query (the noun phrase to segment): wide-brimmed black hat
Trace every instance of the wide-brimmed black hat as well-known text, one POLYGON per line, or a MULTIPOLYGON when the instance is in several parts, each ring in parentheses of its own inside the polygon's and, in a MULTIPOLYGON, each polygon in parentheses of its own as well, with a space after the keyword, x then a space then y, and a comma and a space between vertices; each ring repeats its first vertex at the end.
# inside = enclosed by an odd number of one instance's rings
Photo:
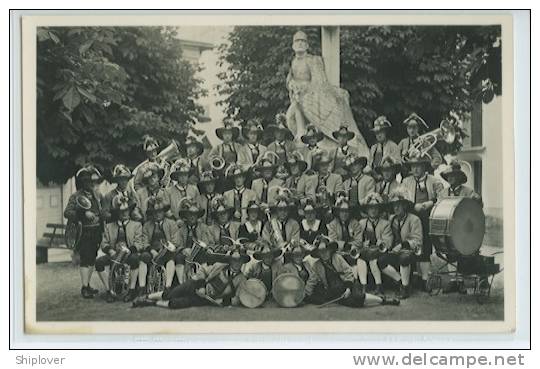
POLYGON ((294 151, 289 155, 288 156, 286 165, 290 172, 290 167, 294 165, 298 165, 300 166, 300 170, 303 174, 307 168, 307 163, 304 159, 303 155, 299 152, 298 151, 294 151))
POLYGON ((76 175, 77 180, 90 180, 94 182, 99 183, 103 181, 104 179, 100 172, 95 166, 91 165, 86 165, 77 172, 76 175))
POLYGON ((450 164, 446 169, 441 172, 441 177, 446 181, 448 181, 448 177, 452 175, 453 175, 458 177, 458 184, 463 184, 467 182, 467 177, 465 173, 461 168, 461 164, 457 161, 455 160, 450 163, 450 164))
POLYGON ((377 207, 381 209, 382 208, 386 206, 386 204, 383 198, 379 193, 375 192, 370 192, 372 193, 367 194, 365 198, 360 202, 360 209, 364 210, 370 207, 377 207))
POLYGON ((142 171, 142 181, 146 183, 153 175, 157 175, 158 179, 161 180, 165 174, 165 170, 161 166, 154 162, 149 162, 139 169, 140 170, 142 171))
POLYGON ((412 155, 410 156, 408 155, 403 158, 403 163, 408 166, 410 167, 412 165, 416 164, 431 165, 431 159, 426 155, 412 155))
POLYGON ((256 133, 259 138, 264 131, 264 129, 261 123, 255 120, 249 120, 242 129, 242 133, 243 137, 247 138, 247 137, 250 132, 256 133))
POLYGON ((254 259, 261 261, 262 260, 271 255, 274 260, 282 255, 282 250, 280 249, 275 249, 271 247, 268 243, 264 243, 260 248, 260 249, 253 254, 254 259))
POLYGON ((113 169, 111 182, 113 182, 114 183, 123 178, 128 180, 132 178, 133 177, 132 173, 128 167, 123 164, 117 164, 113 169))
POLYGON ((311 255, 316 258, 320 258, 320 252, 325 249, 329 250, 332 254, 336 252, 338 249, 338 243, 334 241, 331 241, 329 238, 325 237, 320 237, 316 244, 316 248, 311 252, 311 255))
POLYGON ((353 165, 358 163, 359 164, 363 167, 365 168, 367 166, 368 160, 366 156, 361 156, 355 153, 350 153, 346 156, 345 161, 345 168, 349 168, 353 165))
POLYGON ((285 135, 285 139, 287 140, 291 140, 291 142, 294 138, 294 135, 286 125, 286 118, 284 114, 277 114, 276 117, 276 122, 272 124, 268 125, 266 129, 268 137, 274 138, 277 131, 282 131, 285 135))
POLYGON ((408 191, 404 188, 403 187, 399 187, 395 189, 389 194, 388 201, 388 205, 391 206, 396 203, 402 202, 409 210, 413 205, 414 207, 414 202, 410 199, 410 195, 408 191))
POLYGON ((399 172, 401 168, 401 164, 398 160, 391 156, 385 156, 381 161, 378 166, 375 167, 375 171, 379 173, 386 169, 392 169, 397 173, 399 172))
POLYGON ((238 261, 244 264, 248 263, 251 259, 249 255, 243 251, 242 250, 234 249, 227 257, 227 259, 229 263, 231 262, 238 261))
POLYGON ((340 136, 346 136, 348 141, 351 140, 355 137, 355 133, 349 130, 347 125, 341 125, 338 130, 332 132, 332 136, 337 140, 340 136))
POLYGON ((318 143, 324 139, 324 135, 316 126, 312 125, 308 125, 306 128, 306 132, 305 134, 301 136, 301 139, 304 144, 308 144, 311 138, 315 138, 318 143))
POLYGON ((382 130, 386 130, 392 127, 392 126, 390 122, 387 118, 386 116, 380 116, 374 121, 373 126, 371 130, 375 133, 376 133, 382 130))
POLYGON ((198 152, 197 156, 200 156, 204 151, 204 147, 203 143, 193 136, 188 136, 186 139, 184 144, 186 149, 190 146, 194 146, 197 148, 197 152, 198 152))
POLYGON ((152 196, 148 198, 147 203, 147 209, 146 214, 148 215, 146 216, 151 215, 157 211, 161 211, 166 212, 170 209, 170 204, 169 204, 160 196, 152 196))
POLYGON ((195 200, 191 199, 187 199, 182 201, 180 205, 179 216, 183 217, 189 214, 193 214, 197 216, 197 218, 199 218, 203 216, 205 211, 199 207, 198 203, 195 200))
POLYGON ((425 120, 420 117, 420 116, 413 112, 406 118, 403 122, 406 126, 413 125, 424 128, 425 129, 429 129, 429 127, 425 121, 425 120))
POLYGON ((231 122, 224 122, 224 126, 216 129, 216 131, 215 129, 216 135, 219 139, 223 140, 223 133, 227 131, 233 132, 232 133, 233 141, 237 139, 239 139, 238 138, 240 134, 240 129, 232 124, 231 122))

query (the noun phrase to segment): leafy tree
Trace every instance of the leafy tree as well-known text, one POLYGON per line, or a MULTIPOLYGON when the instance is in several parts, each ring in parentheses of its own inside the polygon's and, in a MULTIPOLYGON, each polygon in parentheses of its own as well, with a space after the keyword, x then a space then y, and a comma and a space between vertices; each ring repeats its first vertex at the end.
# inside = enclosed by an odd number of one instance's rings
MULTIPOLYGON (((482 80, 489 79, 494 85, 494 92, 500 94, 500 26, 436 26, 362 26, 358 27, 341 27, 340 39, 341 45, 341 85, 350 92, 351 105, 356 122, 368 142, 373 140, 369 127, 377 116, 385 115, 394 123, 393 134, 396 138, 404 134, 401 122, 407 115, 414 111, 421 115, 433 129, 451 111, 462 113, 470 111, 473 102, 483 96, 480 92, 482 80)), ((220 76, 223 82, 218 89, 225 97, 221 103, 225 105, 227 117, 242 122, 259 117, 265 125, 272 121, 275 114, 286 109, 289 104, 285 81, 293 55, 291 44, 296 27, 235 27, 226 44, 221 46, 221 63, 228 67, 220 76)), ((310 53, 320 55, 320 27, 307 27, 301 29, 309 35, 310 53)))
POLYGON ((44 184, 51 181, 62 183, 72 176, 81 165, 91 162, 105 170, 120 162, 134 166, 144 159, 141 147, 143 134, 151 134, 165 144, 174 138, 181 140, 201 111, 195 100, 203 93, 194 75, 195 71, 191 64, 182 58, 182 49, 174 28, 152 27, 103 27, 49 28, 44 27, 37 30, 37 175, 44 184))

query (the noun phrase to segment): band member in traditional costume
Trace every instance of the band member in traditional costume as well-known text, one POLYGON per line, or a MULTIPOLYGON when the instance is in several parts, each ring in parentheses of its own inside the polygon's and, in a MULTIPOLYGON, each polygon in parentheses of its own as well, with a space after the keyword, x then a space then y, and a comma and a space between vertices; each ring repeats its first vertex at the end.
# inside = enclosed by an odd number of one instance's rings
POLYGON ((290 247, 288 251, 282 256, 284 260, 283 265, 280 269, 280 274, 285 273, 291 273, 296 275, 301 278, 304 283, 307 283, 312 269, 309 263, 306 259, 306 256, 312 252, 313 252, 315 246, 305 244, 302 240, 299 242, 293 242, 290 247))
POLYGON ((171 207, 172 217, 177 220, 179 219, 180 203, 182 199, 187 198, 198 199, 200 194, 197 186, 190 183, 189 180, 191 172, 191 168, 188 161, 185 159, 178 159, 171 167, 171 172, 170 177, 172 181, 172 185, 168 187, 164 190, 167 202, 171 207))
POLYGON ((144 185, 136 191, 137 202, 137 206, 140 210, 141 214, 145 215, 147 211, 147 202, 150 197, 159 197, 166 201, 168 197, 165 193, 164 189, 161 186, 161 180, 165 172, 164 169, 155 163, 149 163, 140 169, 142 176, 141 183, 144 185))
POLYGON ((278 114, 276 117, 276 123, 270 125, 266 128, 267 134, 273 141, 267 146, 267 151, 273 152, 277 155, 278 159, 276 164, 286 163, 288 160, 288 156, 297 149, 293 141, 294 136, 290 130, 286 127, 286 117, 282 114, 278 114))
POLYGON ((261 207, 257 200, 251 200, 248 204, 245 210, 247 214, 247 218, 244 223, 240 226, 239 233, 239 238, 245 238, 247 242, 252 244, 261 238, 264 224, 264 211, 261 207))
POLYGON ((400 186, 399 182, 396 177, 399 172, 400 174, 401 165, 395 158, 390 156, 385 156, 382 160, 379 166, 374 169, 380 175, 380 180, 376 184, 376 192, 380 194, 383 198, 383 200, 387 200, 390 193, 400 186))
POLYGON ((317 144, 324 139, 324 135, 315 125, 308 125, 306 128, 306 133, 301 136, 301 141, 306 145, 303 151, 303 155, 308 165, 308 168, 312 168, 313 158, 321 153, 322 149, 317 144))
POLYGON ((273 281, 280 274, 283 263, 281 256, 283 251, 280 249, 273 248, 271 244, 264 240, 259 240, 257 247, 258 249, 254 252, 253 257, 256 261, 256 262, 250 264, 245 273, 248 279, 253 278, 258 279, 264 283, 268 293, 271 293, 273 281))
POLYGON ((133 303, 133 307, 155 306, 173 309, 178 309, 196 306, 213 305, 219 304, 222 306, 239 305, 238 288, 246 279, 245 275, 241 272, 242 266, 250 260, 250 256, 239 250, 234 250, 226 259, 226 263, 222 262, 218 262, 211 264, 203 265, 194 277, 185 281, 172 289, 159 292, 138 298, 133 303))
POLYGON ((409 193, 404 188, 397 188, 389 195, 389 203, 392 207, 393 213, 389 219, 390 225, 393 235, 393 242, 392 246, 389 250, 379 261, 379 265, 383 270, 386 264, 397 266, 398 264, 401 278, 401 285, 399 295, 400 299, 405 299, 409 297, 410 293, 410 284, 411 266, 415 259, 416 250, 422 246, 423 237, 422 234, 422 225, 420 219, 415 215, 411 213, 412 208, 414 204, 409 197, 409 193))
MULTIPOLYGON (((141 255, 141 261, 139 265, 139 287, 142 293, 144 293, 147 278, 148 266, 162 249, 164 244, 170 242, 177 248, 180 246, 179 230, 175 221, 165 217, 166 212, 169 211, 170 205, 164 201, 162 197, 151 197, 148 202, 147 219, 143 226, 144 246, 144 251, 141 255)), ((175 254, 167 250, 161 260, 155 260, 160 264, 165 265, 166 275, 165 287, 170 288, 174 279, 175 269, 175 254)), ((183 274, 180 274, 179 281, 183 274)))
POLYGON ((294 151, 289 155, 286 167, 289 173, 288 177, 285 181, 284 186, 292 191, 295 195, 300 196, 305 195, 305 190, 307 177, 306 172, 307 167, 307 163, 304 159, 302 154, 298 151, 294 151))
POLYGON ((349 154, 353 152, 353 148, 349 146, 349 142, 355 137, 355 133, 349 130, 346 125, 341 125, 338 130, 332 132, 332 135, 339 145, 334 149, 332 157, 333 164, 332 168, 332 172, 336 173, 340 175, 345 179, 349 173, 346 166, 346 159, 349 154))
POLYGON ((238 140, 240 133, 240 129, 232 124, 231 122, 224 122, 224 126, 216 129, 215 131, 218 138, 222 140, 222 143, 213 148, 210 153, 210 157, 217 156, 224 158, 226 168, 227 166, 234 163, 244 167, 248 167, 253 164, 250 151, 246 146, 238 142, 238 140))
POLYGON ((107 292, 106 299, 107 302, 114 302, 116 299, 112 290, 108 282, 108 275, 105 271, 106 266, 111 266, 113 259, 119 259, 118 262, 126 262, 130 267, 130 272, 129 291, 124 300, 126 303, 136 297, 136 287, 139 271, 139 254, 144 247, 142 225, 138 222, 130 220, 130 214, 135 204, 130 202, 129 198, 121 194, 115 196, 113 199, 112 209, 115 221, 107 224, 105 226, 101 248, 105 255, 102 256, 97 259, 95 265, 96 270, 107 292))
POLYGON ((224 193, 223 197, 227 206, 234 209, 233 216, 233 220, 237 222, 244 222, 247 218, 247 213, 245 208, 247 207, 248 203, 256 199, 256 193, 252 190, 245 187, 247 175, 247 170, 236 164, 232 164, 226 170, 225 175, 228 180, 232 182, 232 188, 224 193))
POLYGON ((380 165, 383 157, 388 156, 393 157, 399 160, 400 154, 397 144, 388 137, 388 131, 392 126, 389 120, 384 116, 379 116, 374 122, 372 131, 374 134, 377 142, 371 146, 370 151, 371 156, 370 167, 374 168, 380 165))
POLYGON ((411 199, 414 199, 414 212, 420 219, 422 223, 423 237, 423 242, 422 253, 418 259, 422 278, 422 289, 427 292, 427 282, 430 271, 430 263, 432 251, 432 244, 429 232, 429 218, 431 210, 443 188, 442 183, 433 176, 428 173, 431 161, 427 155, 422 156, 416 155, 417 156, 407 157, 406 163, 410 169, 412 175, 403 179, 402 185, 410 194, 411 199))
MULTIPOLYGON (((403 122, 407 128, 407 133, 408 137, 404 138, 399 142, 398 147, 400 154, 402 160, 409 155, 409 151, 415 140, 419 137, 421 130, 429 130, 429 126, 427 124, 420 116, 415 113, 411 113, 403 122)), ((431 168, 430 173, 443 163, 443 159, 439 151, 434 147, 427 152, 431 158, 431 168)), ((403 178, 407 175, 404 173, 403 178)))
POLYGON ((318 207, 314 199, 307 198, 303 201, 301 201, 300 205, 299 214, 301 219, 300 224, 300 239, 305 240, 308 244, 313 244, 316 238, 322 235, 327 235, 328 231, 326 226, 324 222, 319 218, 317 213, 318 207))
POLYGON ((212 200, 217 196, 220 195, 216 188, 217 179, 214 175, 210 169, 209 171, 205 171, 201 174, 198 187, 200 192, 200 195, 198 199, 199 207, 203 210, 204 214, 204 222, 208 225, 213 224, 213 219, 211 215, 210 209, 212 200))
POLYGON ((306 195, 313 197, 321 193, 326 193, 329 201, 333 203, 336 193, 340 192, 344 190, 342 179, 340 175, 330 171, 332 159, 331 158, 327 151, 322 151, 322 153, 314 158, 313 168, 315 171, 313 175, 310 175, 306 182, 306 195))
MULTIPOLYGON (((162 167, 165 175, 165 168, 163 167, 164 163, 159 162, 158 158, 159 144, 155 138, 148 135, 143 136, 143 150, 145 153, 146 158, 134 171, 133 185, 133 189, 136 191, 145 186, 143 182, 144 174, 144 168, 149 164, 154 164, 162 167)), ((163 177, 161 175, 160 182, 163 177)))
POLYGON ((260 141, 262 137, 263 129, 262 125, 258 121, 252 120, 247 122, 245 126, 242 129, 242 134, 246 140, 246 145, 249 150, 251 155, 251 159, 253 163, 257 163, 259 159, 263 156, 267 149, 267 147, 261 144, 260 141))
POLYGON ((456 197, 458 196, 471 198, 477 200, 482 203, 481 196, 477 193, 470 187, 465 185, 467 181, 467 177, 465 173, 461 168, 461 164, 457 160, 453 160, 446 169, 441 172, 441 176, 450 186, 442 191, 441 190, 440 196, 441 198, 448 197, 456 197))
POLYGON ((356 211, 360 205, 360 201, 366 197, 371 192, 375 191, 376 184, 374 179, 371 175, 363 173, 366 167, 368 162, 367 158, 363 156, 359 156, 354 153, 350 153, 345 160, 345 168, 348 172, 347 179, 344 181, 343 186, 348 195, 350 205, 356 211))
POLYGON ((275 248, 283 248, 284 246, 292 241, 299 241, 300 228, 298 222, 291 216, 292 204, 290 200, 285 196, 276 196, 275 204, 270 205, 270 219, 265 224, 263 228, 262 238, 271 244, 275 248))
POLYGON ((198 183, 200 176, 204 169, 205 165, 202 155, 204 151, 204 147, 202 143, 196 137, 192 136, 188 136, 185 141, 186 158, 189 164, 190 168, 190 172, 189 183, 195 185, 198 183))
POLYGON ((279 187, 283 185, 283 180, 274 177, 276 176, 277 166, 272 160, 269 155, 267 155, 261 159, 257 165, 256 170, 260 175, 260 177, 252 181, 251 188, 255 193, 258 201, 266 204, 273 203, 279 187))
POLYGON ((122 195, 128 198, 130 203, 130 208, 133 209, 131 217, 134 221, 142 221, 142 215, 137 207, 136 208, 137 202, 136 196, 132 189, 128 186, 129 180, 133 177, 131 171, 124 164, 118 164, 113 169, 111 182, 116 183, 116 187, 103 196, 103 211, 105 215, 105 222, 115 222, 116 220, 112 215, 112 201, 115 196, 122 195))
POLYGON ((311 268, 311 272, 305 286, 305 302, 313 304, 323 304, 337 299, 336 303, 351 307, 360 307, 372 305, 399 305, 399 300, 369 294, 365 293, 355 280, 354 274, 351 267, 337 251, 338 247, 337 243, 323 237, 311 255, 317 259, 313 264, 311 268))
MULTIPOLYGON (((380 270, 378 260, 393 244, 393 236, 389 221, 380 217, 381 211, 385 204, 381 196, 377 192, 372 192, 366 196, 361 205, 368 217, 359 221, 360 234, 358 238, 362 243, 362 247, 359 251, 359 259, 358 267, 359 277, 362 285, 367 278, 367 272, 366 263, 368 263, 376 284, 376 295, 383 295, 381 268, 380 270)), ((400 281, 400 274, 390 265, 384 265, 383 272, 395 281, 400 281)))
POLYGON ((212 215, 214 219, 214 223, 207 227, 208 231, 207 243, 212 250, 219 253, 227 252, 231 243, 229 239, 237 240, 239 236, 239 229, 241 224, 239 222, 232 220, 232 217, 234 212, 234 208, 229 206, 223 197, 219 195, 214 198, 214 199, 211 205, 212 215))
POLYGON ((98 250, 102 239, 102 235, 104 220, 104 215, 102 209, 102 198, 96 190, 97 185, 102 181, 102 177, 99 171, 93 165, 89 165, 84 167, 77 172, 76 177, 79 189, 71 195, 64 211, 64 216, 68 221, 82 224, 80 237, 76 246, 80 256, 80 273, 82 285, 81 289, 81 293, 84 298, 92 298, 98 291, 90 286, 91 277, 93 273, 98 250))

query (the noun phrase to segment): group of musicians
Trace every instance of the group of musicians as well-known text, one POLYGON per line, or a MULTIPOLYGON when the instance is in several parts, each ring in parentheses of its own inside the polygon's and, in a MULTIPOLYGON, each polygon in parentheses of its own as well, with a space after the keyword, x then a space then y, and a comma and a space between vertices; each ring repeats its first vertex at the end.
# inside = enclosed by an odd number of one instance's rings
POLYGON ((345 125, 332 133, 338 147, 330 152, 317 146, 325 137, 315 126, 308 126, 302 138, 303 148, 293 142, 293 135, 280 119, 265 129, 258 122, 248 122, 242 129, 226 123, 215 132, 222 142, 205 155, 203 144, 194 137, 188 137, 183 145, 186 151, 170 163, 161 158, 158 141, 146 135, 142 146, 148 158, 133 171, 121 163, 112 169, 112 180, 117 186, 103 196, 95 190, 104 177, 93 165, 84 166, 76 175, 79 190, 71 196, 64 213, 66 219, 81 224, 77 247, 80 257, 81 293, 84 298, 92 298, 100 292, 89 285, 95 269, 103 284, 108 302, 117 301, 107 275, 112 263, 120 261, 130 266, 129 291, 122 300, 133 301, 133 307, 154 305, 171 308, 205 305, 217 301, 224 305, 239 305, 238 288, 246 280, 254 278, 262 281, 269 292, 277 276, 292 272, 304 281, 304 303, 323 304, 330 301, 357 307, 369 304, 395 304, 411 295, 411 272, 418 266, 419 288, 427 292, 432 246, 429 235, 429 213, 439 198, 450 196, 465 196, 480 199, 479 195, 465 185, 467 177, 456 161, 440 174, 449 185, 447 189, 431 172, 443 162, 441 156, 434 147, 425 155, 412 155, 409 148, 427 125, 417 114, 411 114, 404 122, 409 136, 397 144, 387 136, 391 123, 384 117, 377 118, 372 128, 377 141, 371 148, 369 157, 358 155, 354 147, 347 145, 355 136, 345 125), (151 263, 159 263, 165 269, 165 287, 163 291, 147 294, 148 269, 151 263), (383 290, 383 275, 388 277, 387 285, 398 290, 397 299, 386 297, 383 290), (274 139, 267 147, 261 144, 263 133, 274 139), (369 274, 374 282, 372 293, 368 293, 369 274))

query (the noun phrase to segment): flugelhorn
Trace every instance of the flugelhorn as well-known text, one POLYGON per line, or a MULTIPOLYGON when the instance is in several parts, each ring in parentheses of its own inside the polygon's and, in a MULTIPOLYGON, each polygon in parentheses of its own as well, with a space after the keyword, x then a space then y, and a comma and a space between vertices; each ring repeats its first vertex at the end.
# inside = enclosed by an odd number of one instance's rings
POLYGON ((78 195, 75 200, 76 200, 76 204, 79 208, 83 210, 87 210, 91 209, 92 205, 91 200, 87 197, 83 195, 78 195))
POLYGON ((215 155, 210 158, 210 167, 212 171, 220 171, 224 169, 226 164, 224 158, 218 155, 215 155))
POLYGON ((415 139, 413 143, 410 147, 408 151, 409 157, 420 155, 419 156, 429 155, 428 152, 435 146, 438 141, 443 140, 449 144, 451 144, 455 141, 456 135, 456 128, 450 121, 445 119, 440 123, 440 127, 424 134, 415 139))

